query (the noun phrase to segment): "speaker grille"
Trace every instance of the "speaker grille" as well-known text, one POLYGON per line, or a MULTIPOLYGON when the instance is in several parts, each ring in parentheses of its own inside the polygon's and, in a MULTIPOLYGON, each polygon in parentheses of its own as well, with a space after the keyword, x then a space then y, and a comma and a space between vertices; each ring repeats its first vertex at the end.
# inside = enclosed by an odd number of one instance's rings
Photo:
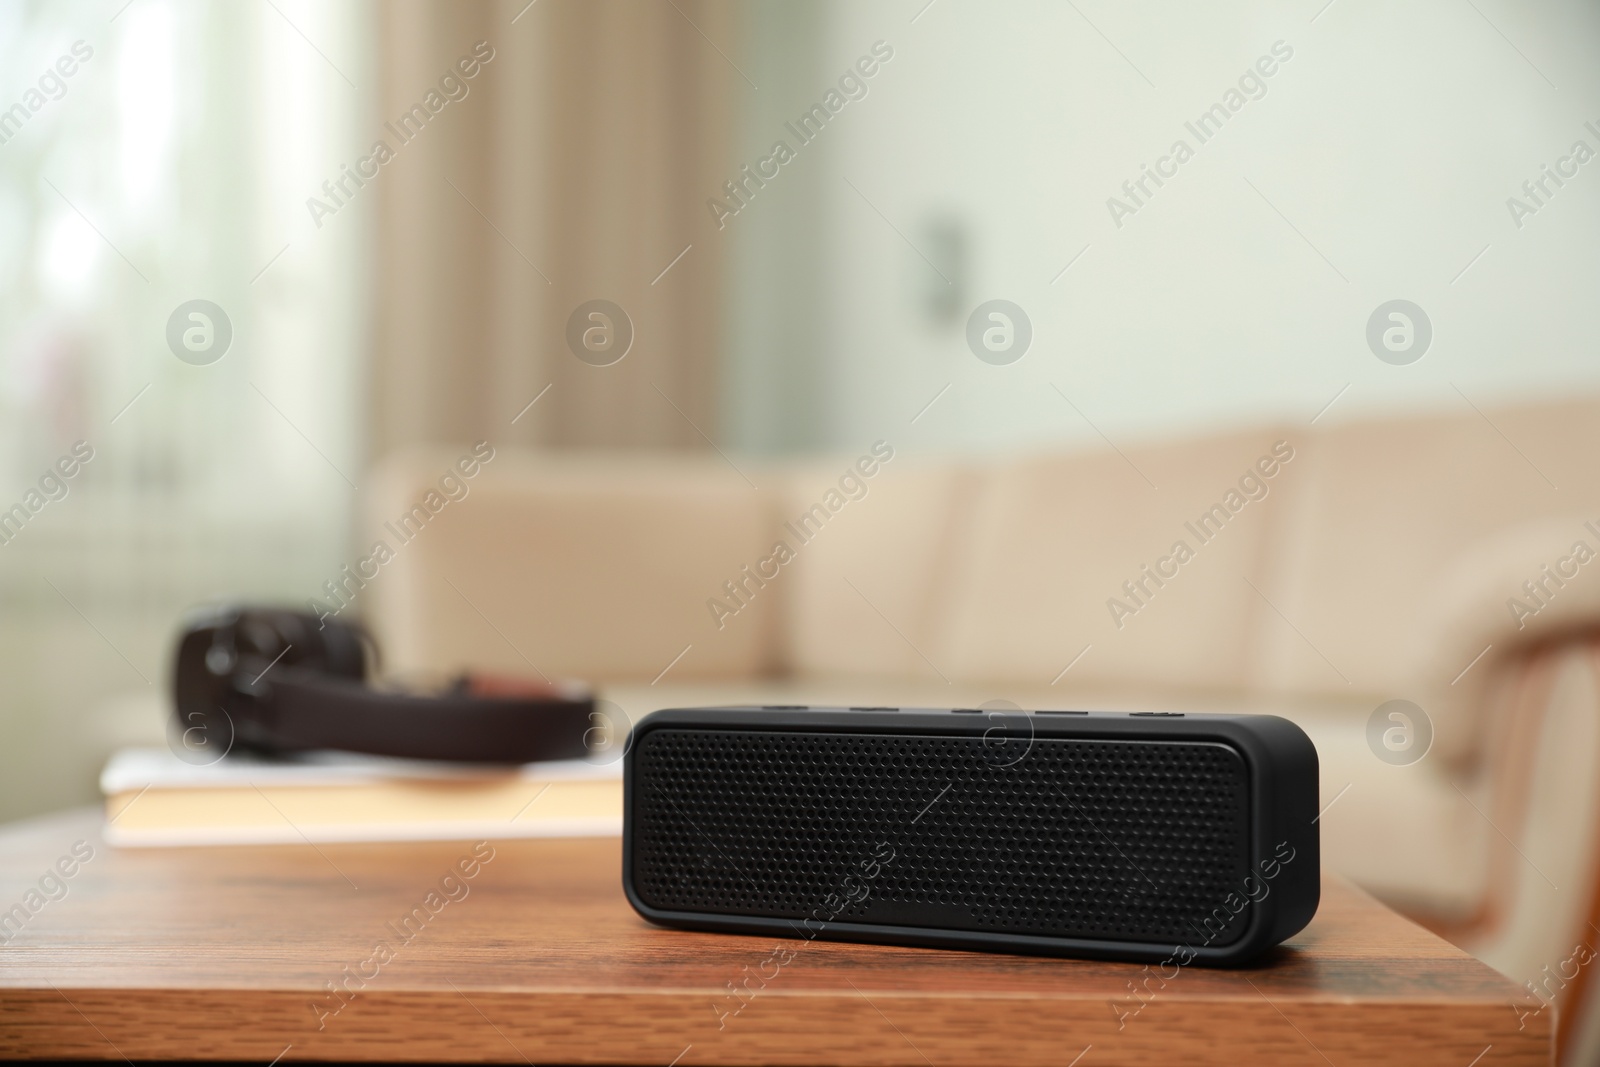
POLYGON ((1248 875, 1248 781, 1244 762, 1232 747, 1210 742, 1033 739, 996 747, 977 737, 664 728, 645 733, 637 748, 632 818, 633 887, 648 906, 671 911, 947 928, 982 932, 1111 940, 1229 944, 1242 934, 1249 908, 1234 916, 1221 906, 1248 875))

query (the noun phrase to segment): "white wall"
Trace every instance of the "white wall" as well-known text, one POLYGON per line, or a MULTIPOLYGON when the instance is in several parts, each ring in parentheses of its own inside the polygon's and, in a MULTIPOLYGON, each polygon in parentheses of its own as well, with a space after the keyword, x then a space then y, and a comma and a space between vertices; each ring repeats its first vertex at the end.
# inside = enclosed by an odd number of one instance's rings
MULTIPOLYGON (((1600 388, 1591 310, 1600 275, 1600 159, 1589 164, 1518 230, 1505 201, 1580 138, 1599 152, 1600 115, 1600 10, 1576 1, 1373 4, 1153 4, 936 1, 828 3, 817 70, 767 85, 746 126, 752 146, 785 135, 772 110, 798 115, 879 38, 894 46, 895 57, 731 226, 745 226, 746 288, 819 295, 783 314, 808 321, 810 355, 823 362, 805 431, 775 435, 762 415, 793 404, 772 381, 748 375, 730 398, 729 434, 744 448, 851 447, 881 435, 931 450, 987 450, 1099 439, 1052 387, 1052 382, 1117 443, 1246 421, 1308 420, 1349 383, 1327 422, 1396 409, 1485 407, 1517 397, 1600 388), (1280 39, 1294 52, 1252 100, 1119 230, 1105 202, 1178 137, 1199 144, 1184 128, 1280 39), (1033 319, 1034 344, 1022 361, 999 368, 974 359, 963 339, 965 312, 994 296, 1019 303, 1033 319), (1405 367, 1380 362, 1364 342, 1368 315, 1392 298, 1412 299, 1431 316, 1435 337, 1424 359, 1405 367), (939 323, 923 311, 927 289, 945 285, 908 242, 938 260, 927 226, 943 216, 965 232, 969 255, 960 317, 939 323), (818 230, 816 258, 752 253, 764 210, 803 217, 818 230), (908 422, 947 382, 952 388, 913 426, 908 422), (1050 281, 1087 244, 1090 248, 1058 282, 1050 281)), ((771 356, 748 306, 735 308, 734 371, 771 356)))

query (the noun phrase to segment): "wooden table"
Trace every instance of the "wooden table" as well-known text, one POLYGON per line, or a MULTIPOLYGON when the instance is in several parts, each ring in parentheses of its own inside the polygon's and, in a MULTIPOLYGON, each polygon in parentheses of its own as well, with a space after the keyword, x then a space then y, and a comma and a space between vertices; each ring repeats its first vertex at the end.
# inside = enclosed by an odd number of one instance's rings
POLYGON ((1553 1011, 1530 1016, 1522 1030, 1513 1003, 1528 1000, 1513 983, 1336 879, 1327 879, 1321 911, 1308 929, 1259 968, 1229 972, 1190 967, 1136 1000, 1128 985, 1145 977, 1138 966, 937 951, 675 932, 651 927, 636 916, 620 892, 618 840, 499 841, 471 878, 440 883, 473 848, 465 843, 294 846, 115 851, 100 843, 98 815, 75 812, 0 830, 0 909, 16 904, 79 839, 95 853, 0 949, 0 1056, 40 1058, 425 1061, 537 1063, 985 1065, 1374 1064, 1496 1067, 1551 1062, 1553 1011), (348 1001, 328 991, 347 976, 348 1001), (750 974, 752 994, 729 995, 750 974))

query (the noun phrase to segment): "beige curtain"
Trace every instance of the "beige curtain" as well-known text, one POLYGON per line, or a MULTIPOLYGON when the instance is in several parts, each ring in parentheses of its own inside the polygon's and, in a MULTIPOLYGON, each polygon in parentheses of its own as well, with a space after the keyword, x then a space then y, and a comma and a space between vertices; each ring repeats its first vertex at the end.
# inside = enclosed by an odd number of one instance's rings
POLYGON ((369 395, 369 442, 374 457, 405 444, 475 439, 558 446, 704 446, 700 430, 714 436, 724 242, 704 204, 732 174, 732 125, 740 94, 754 92, 735 68, 739 46, 737 11, 723 0, 555 0, 455 3, 444 0, 400 0, 379 4, 380 135, 396 148, 375 179, 378 209, 369 395), (579 303, 601 298, 620 304, 634 324, 633 347, 618 364, 601 368, 579 361, 565 343, 566 320, 579 303), (398 123, 481 40, 494 50, 459 99, 448 102, 403 146, 382 122, 398 123))

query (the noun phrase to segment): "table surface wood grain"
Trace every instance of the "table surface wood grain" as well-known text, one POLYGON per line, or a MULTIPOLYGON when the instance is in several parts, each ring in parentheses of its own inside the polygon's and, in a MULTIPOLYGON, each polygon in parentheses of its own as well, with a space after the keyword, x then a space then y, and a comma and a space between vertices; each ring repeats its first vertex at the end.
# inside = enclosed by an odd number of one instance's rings
POLYGON ((652 927, 632 912, 620 889, 620 843, 614 839, 501 840, 478 848, 493 857, 474 867, 472 842, 117 850, 101 843, 99 814, 71 812, 0 829, 0 909, 24 908, 0 920, 0 948, 0 1056, 34 1058, 536 1063, 956 1065, 1388 1064, 1463 1067, 1551 1063, 1554 1019, 1515 984, 1336 878, 1326 879, 1321 909, 1309 928, 1250 970, 1185 968, 1164 982, 1133 965, 681 932, 652 927), (80 840, 94 854, 66 879, 46 877, 80 840))

